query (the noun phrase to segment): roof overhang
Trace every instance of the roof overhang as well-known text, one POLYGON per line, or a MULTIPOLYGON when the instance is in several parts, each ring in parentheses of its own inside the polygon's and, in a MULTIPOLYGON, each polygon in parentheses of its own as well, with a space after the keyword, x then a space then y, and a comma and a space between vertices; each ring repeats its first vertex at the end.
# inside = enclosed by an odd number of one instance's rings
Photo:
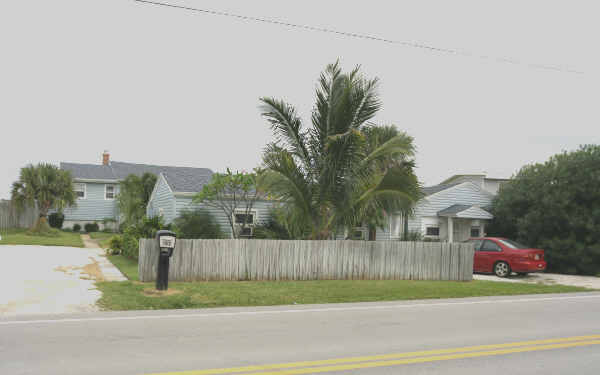
POLYGON ((477 206, 464 206, 454 209, 456 205, 440 211, 436 214, 441 217, 448 217, 468 219, 479 219, 490 220, 494 218, 492 214, 485 210, 477 206))
POLYGON ((73 180, 74 182, 91 183, 119 183, 120 181, 121 180, 113 179, 96 179, 84 178, 80 178, 74 177, 73 180))

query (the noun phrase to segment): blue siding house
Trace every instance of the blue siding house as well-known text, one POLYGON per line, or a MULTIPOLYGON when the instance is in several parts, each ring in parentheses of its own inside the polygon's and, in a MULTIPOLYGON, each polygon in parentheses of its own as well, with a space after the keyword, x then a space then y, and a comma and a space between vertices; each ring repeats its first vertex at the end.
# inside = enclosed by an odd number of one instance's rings
MULTIPOLYGON (((103 228, 106 221, 106 226, 116 226, 119 221, 119 214, 116 199, 121 181, 131 174, 140 176, 148 172, 160 176, 166 176, 177 183, 177 188, 190 192, 201 187, 210 180, 213 173, 210 169, 202 168, 180 167, 160 166, 111 161, 109 155, 106 151, 102 157, 102 164, 86 164, 62 162, 60 168, 71 172, 77 197, 77 205, 64 210, 65 218, 64 227, 69 228, 76 224, 97 223, 103 228)), ((165 217, 171 221, 174 217, 172 211, 165 211, 165 217)), ((161 180, 160 178, 157 187, 161 180)))
MULTIPOLYGON (((203 209, 209 211, 219 224, 223 232, 232 237, 231 227, 228 219, 223 211, 200 203, 194 203, 193 198, 197 193, 201 191, 203 186, 207 181, 200 179, 196 180, 187 176, 179 176, 166 173, 160 173, 156 184, 147 207, 147 216, 151 217, 158 216, 164 216, 165 222, 170 223, 176 218, 180 216, 183 211, 190 210, 203 209)), ((247 222, 250 223, 249 230, 252 231, 252 225, 265 222, 269 217, 273 202, 269 201, 258 201, 254 203, 247 222)), ((245 214, 245 206, 240 208, 239 214, 245 214)), ((235 223, 235 213, 233 219, 235 223)))

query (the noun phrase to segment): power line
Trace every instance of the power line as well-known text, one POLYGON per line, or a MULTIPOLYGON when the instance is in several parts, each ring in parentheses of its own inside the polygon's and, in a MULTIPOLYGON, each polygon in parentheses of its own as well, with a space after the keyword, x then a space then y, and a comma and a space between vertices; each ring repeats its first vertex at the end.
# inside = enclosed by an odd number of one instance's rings
POLYGON ((266 18, 249 16, 222 11, 212 10, 148 0, 132 0, 136 2, 190 11, 207 15, 212 15, 235 18, 245 21, 250 21, 270 24, 319 32, 335 34, 348 37, 385 43, 426 50, 433 52, 449 54, 466 57, 479 58, 479 59, 502 63, 524 66, 529 68, 555 71, 565 73, 584 74, 584 72, 559 66, 540 64, 525 63, 511 58, 499 57, 473 53, 472 52, 455 49, 437 47, 421 43, 395 40, 366 34, 348 32, 302 24, 298 24, 266 18))

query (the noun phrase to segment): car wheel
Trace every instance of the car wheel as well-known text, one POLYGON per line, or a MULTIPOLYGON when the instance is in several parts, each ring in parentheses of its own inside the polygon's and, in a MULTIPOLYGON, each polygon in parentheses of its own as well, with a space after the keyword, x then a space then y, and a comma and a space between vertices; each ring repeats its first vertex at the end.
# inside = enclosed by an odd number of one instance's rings
POLYGON ((496 263, 494 267, 494 271, 495 275, 502 278, 507 277, 511 274, 510 266, 506 262, 502 261, 496 263))

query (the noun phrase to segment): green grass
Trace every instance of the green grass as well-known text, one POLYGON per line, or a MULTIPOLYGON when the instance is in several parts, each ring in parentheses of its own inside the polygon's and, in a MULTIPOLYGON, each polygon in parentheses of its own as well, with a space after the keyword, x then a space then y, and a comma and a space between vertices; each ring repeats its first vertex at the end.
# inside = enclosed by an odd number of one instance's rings
POLYGON ((584 288, 559 285, 544 285, 520 283, 508 283, 488 281, 457 282, 394 280, 379 281, 359 280, 319 281, 277 282, 213 282, 169 283, 169 291, 179 294, 160 296, 147 296, 144 291, 154 291, 154 283, 138 283, 137 262, 118 256, 108 257, 131 281, 121 282, 100 282, 96 284, 103 293, 99 303, 104 309, 113 310, 177 309, 234 306, 257 306, 299 304, 387 301, 422 299, 457 298, 465 297, 573 292, 590 291, 584 288))
POLYGON ((118 235, 117 233, 97 232, 91 232, 93 233, 89 233, 91 239, 96 240, 99 244, 99 246, 103 248, 107 248, 109 245, 110 239, 114 236, 118 235))
POLYGON ((53 231, 53 234, 49 235, 31 235, 27 233, 27 229, 9 229, 0 231, 0 235, 2 238, 0 241, 0 245, 31 245, 54 246, 59 246, 82 247, 84 246, 79 234, 77 233, 61 231, 53 231))
POLYGON ((129 280, 134 281, 139 281, 138 269, 138 265, 137 261, 131 259, 120 255, 109 255, 108 258, 129 280))

